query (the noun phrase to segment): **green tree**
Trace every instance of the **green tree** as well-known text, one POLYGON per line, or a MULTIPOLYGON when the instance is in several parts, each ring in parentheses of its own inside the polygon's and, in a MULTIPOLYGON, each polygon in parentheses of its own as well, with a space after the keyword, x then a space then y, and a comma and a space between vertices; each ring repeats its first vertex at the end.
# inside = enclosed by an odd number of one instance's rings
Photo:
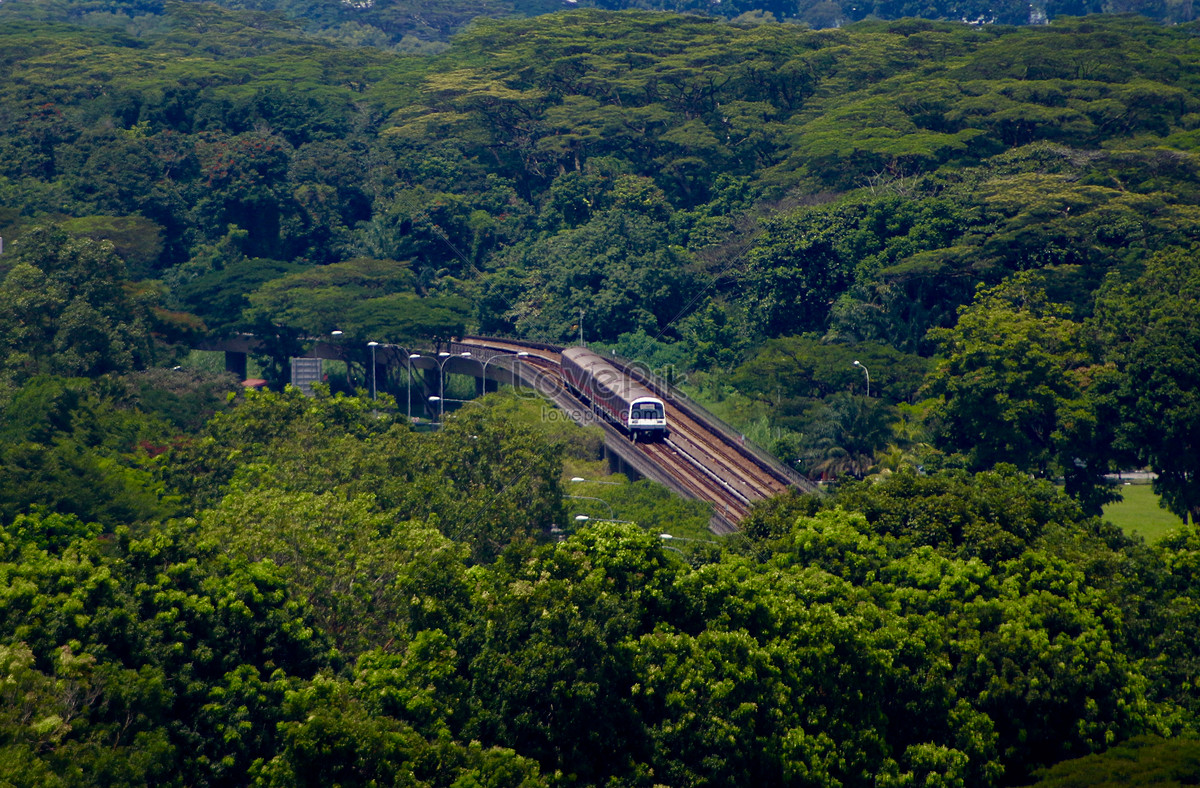
POLYGON ((5 426, 0 431, 0 517, 5 520, 35 510, 58 512, 105 523, 109 527, 157 519, 175 510, 175 502, 162 494, 152 472, 151 448, 164 446, 170 433, 164 423, 118 403, 103 387, 81 379, 66 379, 41 376, 27 382, 0 410, 5 426))
POLYGON ((473 738, 498 742, 537 759, 546 772, 561 770, 592 782, 631 772, 642 746, 642 731, 630 700, 632 652, 624 640, 644 627, 657 589, 669 575, 666 557, 655 536, 627 526, 606 524, 586 529, 569 541, 534 552, 514 551, 503 557, 481 588, 474 629, 464 641, 472 646, 471 669, 478 706, 467 729, 473 738))
POLYGON ((1138 278, 1123 285, 1115 280, 1102 296, 1098 307, 1098 323, 1112 347, 1111 354, 1119 370, 1113 400, 1121 422, 1118 433, 1125 447, 1156 472, 1155 488, 1165 505, 1181 517, 1200 518, 1200 488, 1197 484, 1198 471, 1193 450, 1200 436, 1200 374, 1196 369, 1199 337, 1190 317, 1200 305, 1200 279, 1196 277, 1193 250, 1169 249, 1151 258, 1138 278))
MULTIPOLYGON (((585 310, 584 339, 615 340, 619 335, 644 330, 654 337, 676 332, 675 321, 687 314, 687 304, 700 293, 704 280, 687 252, 670 244, 666 226, 640 215, 612 210, 599 215, 577 229, 567 230, 511 251, 508 264, 524 275, 521 290, 503 315, 522 334, 568 341, 578 338, 579 309, 585 310)), ((482 320, 494 325, 500 322, 499 316, 482 316, 482 320)), ((500 288, 492 288, 493 300, 500 294, 500 288)))
POLYGON ((277 261, 242 256, 221 266, 177 284, 171 291, 178 304, 201 317, 210 331, 220 333, 243 324, 243 312, 249 305, 246 297, 259 289, 264 283, 300 271, 299 266, 277 261))
POLYGON ((774 338, 765 343, 752 358, 740 365, 733 373, 732 383, 738 390, 779 407, 790 401, 797 403, 825 398, 835 393, 849 390, 866 393, 866 379, 862 367, 873 373, 871 389, 875 396, 894 403, 912 401, 916 396, 929 365, 927 361, 916 356, 902 353, 879 343, 838 344, 822 342, 809 336, 774 338))
POLYGON ((1196 765, 1200 756, 1200 742, 1191 736, 1169 739, 1146 735, 1123 741, 1102 752, 1064 761, 1039 771, 1031 788, 1113 788, 1124 785, 1152 786, 1187 785, 1200 783, 1200 768, 1196 765))
POLYGON ((893 437, 891 424, 895 419, 895 409, 878 400, 842 394, 835 394, 812 411, 812 420, 807 427, 808 431, 801 443, 803 453, 799 459, 810 475, 836 479, 847 477, 862 478, 874 468, 876 454, 886 446, 893 437))
POLYGON ((201 518, 200 538, 211 539, 232 555, 251 562, 270 561, 287 577, 289 593, 312 606, 314 621, 333 638, 339 649, 350 658, 372 648, 400 648, 418 625, 428 625, 454 601, 455 578, 438 576, 439 572, 460 566, 460 552, 432 529, 413 522, 394 522, 392 515, 380 511, 369 497, 344 498, 339 495, 261 489, 232 492, 201 518), (443 590, 451 596, 440 598, 443 590))
POLYGON ((768 337, 823 330, 833 300, 853 282, 854 267, 844 249, 844 240, 851 220, 843 213, 808 211, 781 217, 770 222, 766 231, 747 255, 746 271, 741 277, 746 288, 747 310, 757 331, 768 337))
POLYGON ((1049 301, 1035 278, 1025 276, 995 288, 981 290, 972 306, 961 309, 958 324, 952 329, 936 330, 932 335, 941 344, 944 356, 930 376, 929 391, 942 398, 935 409, 939 445, 947 450, 965 453, 971 468, 980 469, 1004 462, 1040 476, 1064 475, 1069 491, 1093 511, 1113 496, 1104 478, 1112 455, 1094 418, 1088 418, 1087 384, 1092 367, 1097 365, 1096 351, 1083 326, 1067 318, 1063 309, 1049 301))
POLYGON ((1126 403, 1123 436, 1139 455, 1157 474, 1153 485, 1166 507, 1181 516, 1200 522, 1200 470, 1195 461, 1195 452, 1200 450, 1200 374, 1196 371, 1200 360, 1200 332, 1189 317, 1161 320, 1129 348, 1122 393, 1126 403))
POLYGON ((131 298, 124 287, 125 267, 111 243, 72 238, 58 227, 36 227, 28 231, 18 240, 15 263, 0 283, 0 359, 7 380, 19 382, 38 372, 67 375, 98 375, 110 372, 122 372, 146 365, 153 356, 146 305, 131 298))
POLYGON ((973 474, 963 471, 946 471, 925 475, 909 468, 881 480, 843 485, 825 506, 838 506, 863 514, 875 535, 899 540, 908 549, 930 545, 949 556, 966 560, 977 557, 991 564, 1014 559, 1037 542, 1047 529, 1057 525, 1086 530, 1092 524, 1076 502, 1057 491, 1048 480, 1033 481, 1013 467, 1003 465, 973 474))

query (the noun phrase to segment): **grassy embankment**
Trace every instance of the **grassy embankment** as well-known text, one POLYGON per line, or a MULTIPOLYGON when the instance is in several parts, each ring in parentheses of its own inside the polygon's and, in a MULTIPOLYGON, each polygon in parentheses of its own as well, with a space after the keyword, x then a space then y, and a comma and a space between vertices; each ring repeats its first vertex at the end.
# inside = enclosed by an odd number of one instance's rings
POLYGON ((1182 525, 1180 518, 1167 510, 1159 506, 1159 500, 1149 484, 1125 484, 1121 489, 1123 500, 1106 506, 1104 510, 1104 517, 1120 527, 1128 533, 1142 536, 1148 542, 1154 542, 1161 538, 1169 531, 1182 525))

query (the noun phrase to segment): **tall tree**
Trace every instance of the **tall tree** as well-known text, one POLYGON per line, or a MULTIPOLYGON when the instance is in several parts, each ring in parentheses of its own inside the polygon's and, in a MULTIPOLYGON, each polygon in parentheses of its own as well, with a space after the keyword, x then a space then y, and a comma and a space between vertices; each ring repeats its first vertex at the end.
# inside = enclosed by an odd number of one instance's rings
POLYGON ((1112 354, 1121 371, 1117 400, 1121 425, 1120 434, 1125 446, 1156 473, 1155 488, 1167 508, 1180 516, 1200 520, 1200 331, 1194 319, 1200 308, 1200 279, 1195 262, 1199 249, 1169 249, 1151 258, 1142 274, 1130 283, 1110 287, 1100 300, 1098 321, 1113 347, 1112 354))
POLYGON ((38 227, 24 233, 16 245, 16 263, 0 282, 0 375, 18 381, 38 372, 88 376, 127 371, 147 364, 151 358, 150 323, 147 305, 131 297, 125 288, 126 268, 110 242, 71 237, 58 226, 38 227))
POLYGON ((939 444, 945 449, 965 454, 972 469, 986 469, 998 463, 1009 463, 1041 477, 1064 475, 1070 490, 1094 512, 1111 497, 1105 478, 1110 458, 1103 433, 1091 429, 1096 421, 1087 417, 1086 385, 1089 371, 1097 365, 1096 351, 1082 325, 1069 319, 1064 309, 1049 300, 1036 275, 1020 275, 1000 286, 979 291, 974 303, 961 310, 956 327, 932 332, 944 355, 930 376, 929 391, 942 398, 936 410, 939 444))

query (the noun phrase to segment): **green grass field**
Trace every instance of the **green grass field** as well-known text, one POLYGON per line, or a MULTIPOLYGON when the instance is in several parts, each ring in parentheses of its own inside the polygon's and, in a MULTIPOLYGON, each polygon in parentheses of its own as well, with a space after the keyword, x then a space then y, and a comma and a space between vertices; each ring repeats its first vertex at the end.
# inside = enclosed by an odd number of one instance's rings
POLYGON ((1124 530, 1128 534, 1140 535, 1149 543, 1154 542, 1161 538, 1169 531, 1182 525, 1182 521, 1175 515, 1159 506, 1157 497, 1149 484, 1129 484, 1120 488, 1125 500, 1109 505, 1104 508, 1104 517, 1124 530))

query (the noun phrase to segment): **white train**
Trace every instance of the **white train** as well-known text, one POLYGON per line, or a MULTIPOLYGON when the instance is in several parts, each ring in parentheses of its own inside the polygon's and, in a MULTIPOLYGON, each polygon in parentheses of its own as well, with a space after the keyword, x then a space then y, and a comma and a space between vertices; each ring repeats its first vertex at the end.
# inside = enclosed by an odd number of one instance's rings
POLYGON ((665 405, 649 388, 629 378, 600 356, 582 347, 573 347, 561 351, 561 369, 568 388, 589 403, 595 412, 603 416, 626 432, 632 440, 660 440, 668 435, 665 405))

